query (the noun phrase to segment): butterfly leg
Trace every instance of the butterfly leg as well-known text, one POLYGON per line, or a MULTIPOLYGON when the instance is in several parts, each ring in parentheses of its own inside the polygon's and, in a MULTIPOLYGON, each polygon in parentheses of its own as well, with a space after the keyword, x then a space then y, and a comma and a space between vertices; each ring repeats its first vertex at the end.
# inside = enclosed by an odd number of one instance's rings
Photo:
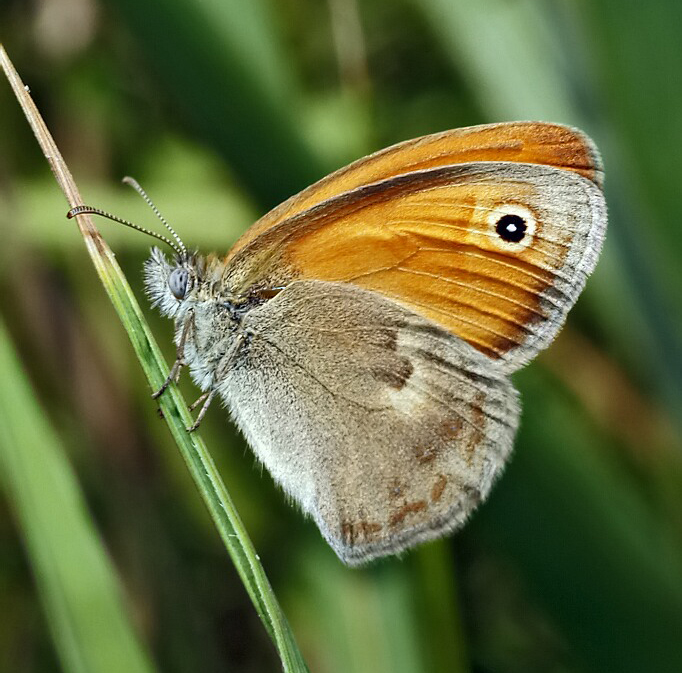
POLYGON ((193 411, 195 409, 201 404, 208 398, 210 393, 209 392, 205 392, 196 400, 189 407, 189 411, 193 411))
POLYGON ((210 392, 204 394, 190 407, 195 409, 202 400, 203 404, 195 421, 192 426, 188 428, 188 432, 193 432, 199 427, 213 399, 217 393, 217 389, 213 388, 210 392))
POLYGON ((190 330, 193 325, 193 316, 190 316, 184 323, 182 332, 176 355, 176 359, 166 379, 158 390, 151 395, 153 399, 159 398, 165 391, 172 382, 177 383, 182 367, 187 366, 184 357, 184 351, 190 330))
POLYGON ((177 382, 181 370, 186 364, 179 356, 175 361, 167 378, 158 390, 152 394, 152 398, 156 399, 161 396, 172 382, 177 382))
POLYGON ((220 361, 214 375, 214 384, 210 391, 206 392, 195 401, 190 408, 191 411, 203 402, 201 408, 193 425, 187 431, 192 432, 198 428, 210 405, 218 391, 217 383, 223 380, 235 358, 241 346, 246 340, 246 336, 241 332, 235 339, 230 348, 220 361))

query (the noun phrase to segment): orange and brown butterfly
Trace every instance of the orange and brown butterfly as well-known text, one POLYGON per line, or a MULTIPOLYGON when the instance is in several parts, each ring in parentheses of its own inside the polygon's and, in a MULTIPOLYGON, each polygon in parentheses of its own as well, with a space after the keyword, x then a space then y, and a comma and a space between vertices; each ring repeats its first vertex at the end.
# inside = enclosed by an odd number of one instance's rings
POLYGON ((519 415, 518 396, 508 377, 553 340, 597 262, 606 228, 602 165, 594 143, 580 131, 559 124, 516 122, 463 128, 404 142, 362 159, 311 186, 262 217, 237 242, 225 259, 188 253, 177 237, 176 256, 171 262, 156 248, 145 267, 147 290, 154 304, 175 321, 178 358, 168 382, 186 365, 206 397, 198 422, 216 394, 223 399, 254 451, 280 485, 314 518, 325 538, 344 562, 354 564, 400 551, 458 528, 488 493, 511 451, 519 415))

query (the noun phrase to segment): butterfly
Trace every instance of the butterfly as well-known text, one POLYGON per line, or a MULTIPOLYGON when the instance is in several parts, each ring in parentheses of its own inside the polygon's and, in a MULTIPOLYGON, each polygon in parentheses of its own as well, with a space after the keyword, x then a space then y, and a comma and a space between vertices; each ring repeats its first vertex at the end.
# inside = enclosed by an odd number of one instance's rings
POLYGON ((354 566, 457 530, 488 494, 511 452, 520 414, 519 397, 509 377, 552 342, 597 262, 606 228, 602 162, 594 143, 582 132, 563 125, 535 122, 511 122, 456 129, 400 143, 352 163, 295 195, 254 223, 224 257, 189 253, 173 231, 175 256, 170 260, 156 247, 145 265, 145 286, 153 304, 174 321, 178 358, 161 393, 185 365, 204 395, 196 426, 215 396, 222 399, 256 455, 280 486, 315 520, 322 534, 343 562, 354 566))

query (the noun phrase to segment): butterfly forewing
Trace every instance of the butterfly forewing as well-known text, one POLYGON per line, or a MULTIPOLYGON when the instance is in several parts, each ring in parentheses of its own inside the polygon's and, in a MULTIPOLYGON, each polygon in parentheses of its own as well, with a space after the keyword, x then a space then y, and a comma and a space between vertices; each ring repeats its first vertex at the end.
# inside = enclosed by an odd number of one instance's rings
POLYGON ((604 198, 595 183, 573 172, 544 166, 506 162, 478 162, 412 172, 359 188, 319 204, 265 232, 232 261, 232 270, 245 286, 256 283, 259 277, 281 287, 295 279, 314 279, 349 283, 378 293, 408 307, 460 337, 510 371, 525 363, 554 337, 596 262, 605 224, 604 198), (498 227, 509 218, 525 230, 522 240, 505 240, 498 227), (258 260, 251 252, 251 246, 270 253, 258 260))
POLYGON ((329 175, 281 204, 266 214, 241 237, 229 253, 228 260, 261 234, 284 221, 329 199, 363 186, 415 171, 476 161, 510 161, 552 166, 576 172, 602 186, 603 172, 598 151, 590 139, 577 129, 558 124, 538 122, 507 122, 454 129, 402 142, 363 158, 329 175))

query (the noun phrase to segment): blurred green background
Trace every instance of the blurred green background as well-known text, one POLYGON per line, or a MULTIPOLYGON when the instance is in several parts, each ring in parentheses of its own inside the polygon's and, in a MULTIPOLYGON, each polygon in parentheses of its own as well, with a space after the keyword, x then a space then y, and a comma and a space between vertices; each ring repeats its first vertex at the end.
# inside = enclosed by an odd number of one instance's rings
MULTIPOLYGON (((490 498, 460 534, 362 570, 347 570, 262 472, 217 404, 201 427, 313 672, 324 673, 678 671, 682 669, 682 221, 679 204, 682 175, 682 7, 677 0, 476 0, 167 0, 161 4, 142 0, 6 0, 0 4, 0 37, 45 117, 88 202, 145 225, 158 226, 145 204, 119 181, 127 173, 139 180, 189 245, 222 253, 261 213, 331 170, 393 142, 458 126, 513 119, 538 119, 579 125, 595 139, 605 159, 610 222, 603 258, 557 342, 514 379, 523 393, 524 414, 514 456, 490 498)), ((281 664, 253 610, 152 400, 136 359, 97 278, 61 195, 7 85, 0 82, 0 455, 0 671, 43 671, 277 671, 281 664)), ((151 240, 105 221, 100 225, 142 302, 141 267, 151 240)), ((148 311, 155 332, 172 361, 171 325, 148 311)), ((189 400, 196 394, 186 379, 182 385, 189 400)))

